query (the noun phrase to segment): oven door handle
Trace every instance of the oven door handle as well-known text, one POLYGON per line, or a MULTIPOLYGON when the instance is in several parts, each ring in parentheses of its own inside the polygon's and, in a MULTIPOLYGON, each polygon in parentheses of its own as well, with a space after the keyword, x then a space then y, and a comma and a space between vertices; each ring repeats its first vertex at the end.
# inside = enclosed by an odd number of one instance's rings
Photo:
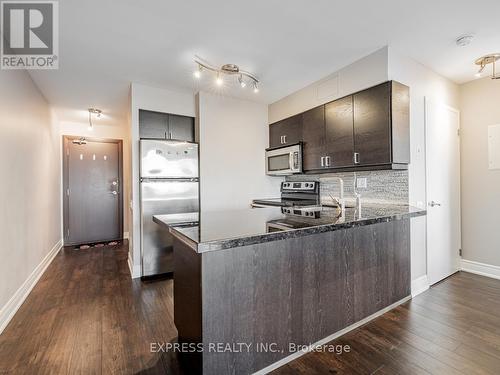
POLYGON ((265 205, 256 203, 252 203, 251 206, 251 208, 268 208, 273 206, 267 205, 265 205))

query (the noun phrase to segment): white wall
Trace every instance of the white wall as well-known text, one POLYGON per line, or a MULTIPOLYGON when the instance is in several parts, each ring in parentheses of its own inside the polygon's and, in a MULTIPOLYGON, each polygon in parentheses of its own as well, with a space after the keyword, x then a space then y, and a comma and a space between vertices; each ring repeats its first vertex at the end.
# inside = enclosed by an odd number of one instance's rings
POLYGON ((127 124, 115 125, 110 125, 106 123, 105 113, 103 119, 97 119, 93 121, 93 129, 89 131, 89 126, 88 122, 75 122, 59 121, 59 131, 61 138, 60 148, 63 148, 62 139, 62 135, 71 136, 78 136, 92 138, 98 138, 122 140, 123 142, 123 202, 124 215, 123 220, 123 228, 126 237, 129 231, 130 216, 130 198, 129 200, 131 185, 130 187, 131 178, 130 173, 131 169, 130 164, 130 157, 129 132, 127 124))
POLYGON ((500 266, 500 234, 497 214, 500 210, 500 170, 488 170, 488 125, 500 124, 500 81, 494 81, 488 77, 467 83, 460 87, 461 129, 461 174, 462 246, 464 259, 496 266, 500 266))
MULTIPOLYGON (((398 54, 392 47, 388 49, 388 65, 389 79, 398 81, 410 87, 410 128, 411 150, 411 163, 409 167, 409 200, 411 205, 425 208, 426 196, 425 149, 425 115, 424 98, 443 103, 455 108, 459 107, 459 92, 458 85, 439 75, 416 61, 398 54)), ((411 226, 412 272, 412 281, 427 274, 426 239, 426 217, 412 219, 411 226)))
POLYGON ((291 116, 350 94, 389 80, 388 79, 388 48, 384 47, 363 58, 356 61, 351 64, 308 86, 276 102, 269 105, 269 123, 273 123, 280 120, 291 116))
POLYGON ((279 196, 281 178, 265 176, 265 150, 268 146, 268 105, 223 96, 200 92, 198 96, 199 115, 197 132, 200 145, 200 202, 202 211, 248 208, 252 200, 258 198, 266 198, 279 196))
POLYGON ((0 173, 2 180, 0 187, 0 333, 8 316, 16 307, 42 270, 45 260, 57 251, 62 239, 60 215, 61 211, 60 168, 60 146, 57 120, 52 115, 47 102, 26 72, 14 70, 10 71, 0 70, 0 173))
POLYGON ((136 83, 132 83, 130 93, 130 112, 129 116, 130 122, 128 128, 128 136, 130 140, 129 149, 131 160, 129 174, 131 177, 131 189, 129 194, 132 221, 129 227, 130 241, 130 258, 133 277, 138 277, 140 270, 140 198, 139 165, 139 109, 149 110, 188 116, 195 117, 196 113, 195 98, 191 92, 170 90, 148 86, 136 83))

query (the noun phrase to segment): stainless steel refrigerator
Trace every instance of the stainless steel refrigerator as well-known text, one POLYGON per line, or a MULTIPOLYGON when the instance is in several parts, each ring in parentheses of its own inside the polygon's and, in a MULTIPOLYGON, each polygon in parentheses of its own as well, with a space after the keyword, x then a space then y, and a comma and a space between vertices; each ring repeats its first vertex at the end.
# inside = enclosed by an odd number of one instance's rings
POLYGON ((199 206, 199 184, 198 145, 194 143, 162 140, 140 140, 141 163, 140 167, 141 195, 141 239, 142 277, 164 274, 173 272, 173 252, 171 235, 152 220, 153 215, 173 214, 194 212, 198 212, 199 206))

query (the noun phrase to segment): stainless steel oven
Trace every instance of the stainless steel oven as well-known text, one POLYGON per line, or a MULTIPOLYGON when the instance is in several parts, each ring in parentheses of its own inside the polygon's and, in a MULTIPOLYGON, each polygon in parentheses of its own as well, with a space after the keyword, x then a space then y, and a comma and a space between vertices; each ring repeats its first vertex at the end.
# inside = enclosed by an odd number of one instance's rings
POLYGON ((266 151, 266 174, 280 176, 285 175, 289 175, 298 173, 302 173, 302 143, 292 145, 278 148, 268 149, 266 151))

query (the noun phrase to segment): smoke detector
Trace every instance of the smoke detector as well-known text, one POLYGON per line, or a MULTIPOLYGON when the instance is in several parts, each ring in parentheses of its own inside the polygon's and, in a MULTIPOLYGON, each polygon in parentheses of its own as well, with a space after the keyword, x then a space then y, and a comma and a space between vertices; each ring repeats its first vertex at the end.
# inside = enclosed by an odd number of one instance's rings
POLYGON ((456 42, 457 46, 462 47, 469 45, 472 41, 473 39, 473 35, 465 35, 460 37, 456 40, 456 42))

